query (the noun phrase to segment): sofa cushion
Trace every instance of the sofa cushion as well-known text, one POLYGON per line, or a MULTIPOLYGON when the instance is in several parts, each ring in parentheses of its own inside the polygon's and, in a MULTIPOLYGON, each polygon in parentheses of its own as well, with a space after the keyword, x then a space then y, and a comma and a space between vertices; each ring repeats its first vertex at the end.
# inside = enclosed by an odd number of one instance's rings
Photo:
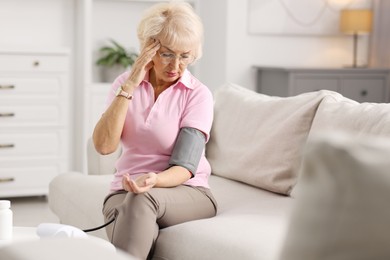
POLYGON ((388 205, 388 199, 390 195, 390 162, 389 158, 390 150, 390 142, 389 138, 375 139, 365 136, 360 138, 341 135, 336 135, 320 138, 315 136, 309 141, 296 194, 296 200, 293 210, 284 247, 279 260, 324 259, 331 260, 352 259, 390 259, 390 232, 388 228, 390 217, 390 209, 388 205))
POLYGON ((89 175, 102 175, 113 174, 116 172, 115 165, 116 160, 119 158, 122 152, 122 148, 120 144, 115 152, 106 155, 102 155, 97 152, 93 143, 93 142, 92 138, 89 138, 87 144, 87 151, 88 171, 87 171, 89 175))
POLYGON ((374 103, 360 103, 341 96, 327 96, 322 101, 314 118, 310 136, 313 135, 324 132, 335 131, 341 131, 349 133, 347 134, 360 135, 368 135, 385 136, 390 137, 390 104, 374 103))
POLYGON ((35 241, 28 241, 12 243, 10 245, 0 248, 0 259, 9 260, 70 260, 68 259, 77 260, 85 260, 89 259, 98 260, 136 260, 136 258, 124 252, 118 250, 114 250, 94 241, 96 240, 77 238, 57 238, 52 239, 48 238, 35 241))
POLYGON ((221 259, 230 260, 243 259, 247 260, 270 259, 275 259, 280 251, 283 243, 290 209, 293 199, 289 197, 269 192, 252 186, 213 175, 209 178, 213 193, 218 203, 218 213, 216 217, 193 221, 169 227, 161 230, 157 241, 153 259, 163 259, 210 260, 221 259))
POLYGON ((234 180, 241 181, 260 188, 283 194, 289 194, 296 181, 297 171, 301 162, 300 151, 307 138, 314 115, 320 102, 325 95, 337 95, 336 93, 328 91, 311 92, 291 97, 273 97, 257 93, 233 84, 227 84, 218 89, 214 94, 215 101, 214 112, 214 120, 211 133, 211 137, 206 150, 212 169, 213 174, 234 180))
MULTIPOLYGON (((49 186, 49 194, 48 199, 50 208, 60 219, 61 223, 71 225, 83 229, 87 229, 99 226, 104 224, 104 218, 102 212, 103 203, 105 198, 109 192, 109 186, 113 176, 111 175, 87 175, 76 172, 68 172, 60 175, 53 179, 49 186)), ((107 240, 105 229, 101 229, 88 234, 91 234, 103 238, 107 240)))

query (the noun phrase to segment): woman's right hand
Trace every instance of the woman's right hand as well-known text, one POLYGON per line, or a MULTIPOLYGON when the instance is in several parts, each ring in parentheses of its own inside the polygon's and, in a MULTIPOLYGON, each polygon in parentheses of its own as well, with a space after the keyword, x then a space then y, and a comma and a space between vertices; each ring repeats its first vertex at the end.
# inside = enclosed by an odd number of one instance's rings
POLYGON ((132 67, 131 73, 126 81, 123 85, 124 91, 132 93, 131 88, 134 88, 139 85, 144 78, 146 73, 153 67, 153 63, 152 59, 156 54, 161 45, 159 41, 155 39, 150 39, 142 50, 140 54, 134 63, 132 67))
POLYGON ((122 178, 122 185, 123 189, 129 192, 135 193, 138 194, 143 193, 148 191, 156 185, 157 181, 157 174, 153 172, 149 172, 137 177, 134 181, 130 178, 129 174, 124 174, 122 178))

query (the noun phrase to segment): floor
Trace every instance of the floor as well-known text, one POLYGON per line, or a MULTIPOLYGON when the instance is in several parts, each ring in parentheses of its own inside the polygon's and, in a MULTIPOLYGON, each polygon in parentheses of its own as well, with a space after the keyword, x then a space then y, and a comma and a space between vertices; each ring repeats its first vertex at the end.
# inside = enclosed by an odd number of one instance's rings
POLYGON ((40 196, 38 197, 27 197, 13 198, 9 199, 11 202, 11 208, 13 212, 13 222, 14 226, 26 226, 35 227, 42 223, 59 223, 59 219, 57 217, 50 209, 48 205, 48 201, 46 196, 40 196))

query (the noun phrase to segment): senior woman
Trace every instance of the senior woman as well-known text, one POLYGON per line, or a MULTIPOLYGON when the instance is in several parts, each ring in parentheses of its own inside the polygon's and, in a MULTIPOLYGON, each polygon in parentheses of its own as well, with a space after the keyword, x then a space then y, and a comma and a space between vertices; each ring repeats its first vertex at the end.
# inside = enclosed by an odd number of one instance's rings
POLYGON ((188 221, 215 216, 217 208, 216 203, 209 188, 208 179, 211 169, 204 152, 205 144, 208 140, 213 116, 213 106, 212 95, 208 88, 197 79, 187 70, 187 66, 201 57, 202 52, 203 30, 202 23, 189 4, 181 2, 156 4, 146 11, 138 27, 138 36, 141 47, 141 52, 130 72, 123 73, 115 80, 108 98, 107 108, 94 129, 93 140, 97 151, 103 154, 113 153, 121 142, 123 152, 116 164, 117 171, 111 184, 111 189, 104 202, 103 211, 106 221, 114 220, 106 229, 109 238, 115 246, 128 252, 134 256, 144 259, 152 255, 152 250, 160 229, 188 221))

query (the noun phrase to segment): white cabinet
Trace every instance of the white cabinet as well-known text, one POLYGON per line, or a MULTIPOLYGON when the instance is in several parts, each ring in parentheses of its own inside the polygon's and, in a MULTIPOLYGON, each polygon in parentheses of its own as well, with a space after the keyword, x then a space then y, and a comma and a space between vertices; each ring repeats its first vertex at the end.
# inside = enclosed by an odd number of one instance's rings
POLYGON ((290 96, 323 89, 336 91, 349 98, 361 102, 374 102, 381 103, 390 101, 389 93, 390 75, 390 69, 368 68, 353 68, 328 69, 306 68, 278 68, 256 67, 257 71, 257 88, 258 92, 270 95, 281 96, 290 96))
POLYGON ((70 159, 68 154, 70 141, 69 122, 70 107, 69 92, 69 51, 61 49, 53 51, 36 51, 0 50, 0 197, 26 196, 33 195, 45 195, 48 191, 48 184, 54 176, 66 171, 70 164, 70 159))

